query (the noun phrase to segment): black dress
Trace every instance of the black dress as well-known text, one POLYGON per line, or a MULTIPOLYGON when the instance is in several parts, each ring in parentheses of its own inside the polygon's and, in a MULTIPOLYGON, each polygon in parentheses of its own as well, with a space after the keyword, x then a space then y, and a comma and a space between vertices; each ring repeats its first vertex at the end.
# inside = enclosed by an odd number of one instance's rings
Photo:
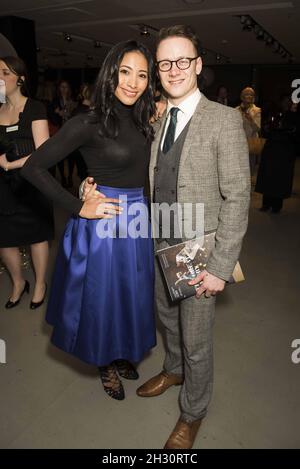
MULTIPOLYGON (((54 226, 52 209, 52 205, 44 195, 28 182, 20 176, 20 169, 11 170, 6 172, 0 167, 0 248, 28 245, 53 239, 54 235, 54 226)), ((0 125, 0 144, 2 148, 1 153, 6 149, 6 156, 8 161, 14 161, 28 155, 35 150, 32 132, 32 122, 36 120, 47 120, 46 111, 43 104, 28 97, 23 111, 19 117, 19 122, 10 126, 0 125)))
POLYGON ((291 196, 293 180, 294 168, 296 153, 296 144, 295 137, 300 126, 297 113, 287 112, 277 116, 272 124, 265 131, 264 135, 267 139, 261 156, 261 160, 258 172, 255 191, 261 193, 270 198, 285 199, 291 196))

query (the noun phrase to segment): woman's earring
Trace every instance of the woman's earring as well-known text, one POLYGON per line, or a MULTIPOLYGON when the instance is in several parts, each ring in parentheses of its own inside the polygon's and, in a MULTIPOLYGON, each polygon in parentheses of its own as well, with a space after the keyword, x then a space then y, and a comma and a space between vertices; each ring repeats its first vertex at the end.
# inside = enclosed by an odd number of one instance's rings
POLYGON ((24 84, 24 80, 22 78, 18 78, 17 82, 17 86, 22 86, 24 84))

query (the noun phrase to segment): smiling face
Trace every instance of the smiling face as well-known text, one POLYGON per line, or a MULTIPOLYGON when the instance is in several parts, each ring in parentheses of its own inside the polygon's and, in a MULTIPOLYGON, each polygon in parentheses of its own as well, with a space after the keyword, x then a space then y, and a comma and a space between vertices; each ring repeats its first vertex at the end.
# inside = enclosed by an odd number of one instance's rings
POLYGON ((118 78, 118 85, 115 91, 115 95, 124 105, 133 105, 145 91, 148 85, 148 64, 144 55, 138 51, 133 51, 125 54, 120 64, 118 78))
MULTIPOLYGON (((180 70, 175 63, 172 64, 172 68, 167 72, 159 71, 159 74, 162 86, 167 93, 172 104, 178 105, 194 92, 197 88, 197 77, 200 73, 202 68, 202 62, 200 56, 196 60, 192 61, 190 67, 185 70, 180 70)), ((171 36, 161 41, 158 46, 157 53, 157 61, 168 60, 173 61, 182 58, 193 58, 198 55, 194 45, 189 39, 183 37, 171 36)))

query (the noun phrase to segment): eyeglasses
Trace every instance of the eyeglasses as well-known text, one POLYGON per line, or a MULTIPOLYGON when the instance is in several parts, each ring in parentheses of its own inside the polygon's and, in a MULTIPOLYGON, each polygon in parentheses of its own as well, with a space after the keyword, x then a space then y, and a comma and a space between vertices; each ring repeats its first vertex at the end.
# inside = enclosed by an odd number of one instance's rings
POLYGON ((174 63, 175 63, 178 69, 183 70, 184 70, 188 69, 191 65, 192 61, 196 60, 199 56, 192 58, 179 58, 181 59, 170 61, 172 60, 162 60, 156 63, 160 71, 165 72, 171 70, 173 62, 174 63))

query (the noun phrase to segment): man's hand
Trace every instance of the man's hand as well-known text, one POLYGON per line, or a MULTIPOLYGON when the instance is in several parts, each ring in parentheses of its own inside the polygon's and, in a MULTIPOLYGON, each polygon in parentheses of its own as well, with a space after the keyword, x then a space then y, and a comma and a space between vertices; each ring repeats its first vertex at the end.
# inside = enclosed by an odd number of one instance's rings
POLYGON ((120 215, 124 209, 118 205, 121 201, 120 199, 108 198, 103 194, 96 191, 97 184, 95 183, 86 195, 84 201, 84 203, 79 214, 80 217, 90 219, 98 219, 102 218, 109 219, 113 218, 113 216, 120 215))
POLYGON ((223 291, 225 286, 225 281, 211 274, 205 270, 204 270, 192 280, 188 282, 189 285, 193 285, 201 283, 200 287, 196 291, 196 298, 200 298, 204 292, 205 297, 209 298, 211 296, 215 296, 219 292, 223 291))
POLYGON ((153 123, 162 117, 164 113, 167 106, 167 101, 163 100, 162 100, 155 103, 156 108, 154 116, 151 117, 150 122, 151 123, 153 123))
MULTIPOLYGON (((85 201, 87 196, 91 190, 94 186, 95 185, 93 177, 87 177, 82 183, 80 187, 80 192, 82 192, 82 194, 80 196, 81 200, 85 201)), ((102 193, 96 190, 94 191, 93 192, 93 197, 96 198, 102 197, 105 198, 105 195, 102 193)))

